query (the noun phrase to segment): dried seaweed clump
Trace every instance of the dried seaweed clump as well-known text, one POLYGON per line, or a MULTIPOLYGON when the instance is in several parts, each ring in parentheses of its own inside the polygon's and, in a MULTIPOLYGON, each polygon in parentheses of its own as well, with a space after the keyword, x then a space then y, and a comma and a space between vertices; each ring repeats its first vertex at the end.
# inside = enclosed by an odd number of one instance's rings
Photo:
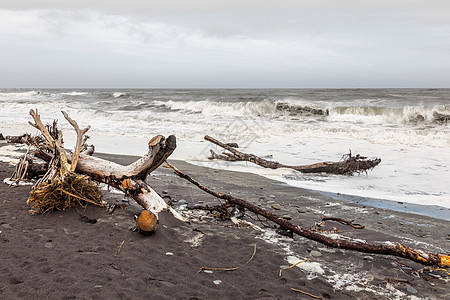
POLYGON ((27 201, 27 205, 32 205, 29 213, 44 213, 54 209, 59 210, 64 210, 73 207, 81 206, 84 207, 89 203, 100 206, 103 206, 102 199, 102 194, 97 183, 87 176, 70 172, 65 174, 62 178, 55 178, 52 180, 39 183, 30 193, 30 197, 27 201))

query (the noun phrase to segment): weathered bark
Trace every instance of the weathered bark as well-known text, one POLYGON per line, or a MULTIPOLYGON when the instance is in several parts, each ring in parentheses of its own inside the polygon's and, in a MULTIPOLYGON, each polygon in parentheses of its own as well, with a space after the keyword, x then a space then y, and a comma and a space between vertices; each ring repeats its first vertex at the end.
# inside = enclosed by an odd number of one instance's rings
MULTIPOLYGON (((110 161, 105 160, 95 157, 80 154, 77 166, 76 171, 89 176, 95 180, 101 182, 108 184, 126 193, 145 209, 151 211, 156 214, 164 210, 168 210, 178 219, 185 221, 183 217, 169 206, 165 202, 145 181, 147 175, 161 165, 170 155, 176 149, 176 138, 172 135, 165 139, 162 135, 158 135, 150 140, 148 153, 133 163, 127 166, 123 166, 110 161)), ((73 155, 69 153, 67 158, 71 159, 73 155)))
POLYGON ((367 158, 359 155, 353 156, 349 153, 343 161, 335 162, 321 162, 309 165, 297 166, 287 165, 274 161, 270 161, 259 157, 253 154, 249 154, 241 152, 232 147, 209 136, 204 136, 205 140, 209 141, 229 151, 230 153, 225 152, 220 155, 211 150, 211 155, 210 159, 219 159, 229 161, 248 161, 266 168, 276 169, 279 168, 289 168, 304 173, 320 173, 343 174, 347 174, 351 175, 352 173, 365 171, 373 168, 378 165, 381 161, 379 158, 371 160, 367 160, 367 158))
MULTIPOLYGON (((123 166, 116 163, 80 153, 75 171, 89 176, 96 181, 108 184, 124 192, 132 198, 145 209, 151 211, 156 214, 164 210, 168 210, 178 219, 185 221, 183 217, 166 204, 165 201, 144 181, 148 174, 164 162, 176 148, 176 140, 175 136, 169 136, 166 140, 163 136, 159 135, 149 141, 149 150, 147 154, 135 162, 127 166, 123 166)), ((34 162, 29 165, 29 168, 34 169, 48 168, 48 163, 52 157, 39 150, 36 155, 48 162, 35 164, 34 162)), ((71 162, 74 154, 68 151, 67 155, 68 161, 71 162)), ((48 169, 44 169, 44 174, 48 169)))
MULTIPOLYGON (((149 150, 147 154, 146 154, 135 162, 127 166, 123 166, 115 163, 91 156, 80 154, 79 165, 76 170, 86 174, 89 173, 94 175, 98 173, 105 178, 123 178, 132 177, 140 179, 145 179, 149 173, 153 171, 163 163, 172 153, 176 147, 176 137, 172 135, 167 138, 161 135, 157 135, 148 142, 149 150)), ((69 160, 74 154, 69 153, 69 160)))
POLYGON ((77 123, 64 112, 62 112, 67 121, 70 123, 77 133, 77 138, 74 151, 65 151, 62 140, 62 133, 57 130, 55 121, 52 127, 48 126, 44 126, 37 111, 31 110, 30 113, 36 123, 30 123, 31 125, 41 131, 44 138, 44 143, 35 152, 36 156, 48 162, 47 173, 39 180, 42 182, 47 180, 52 181, 54 175, 48 176, 52 168, 58 171, 51 173, 60 176, 75 172, 86 175, 98 182, 102 182, 110 185, 124 192, 130 196, 146 210, 150 211, 156 215, 163 210, 169 210, 177 218, 184 221, 184 218, 169 206, 165 202, 145 181, 148 174, 157 168, 169 157, 176 147, 176 139, 174 135, 170 136, 166 139, 161 135, 156 136, 150 140, 148 153, 133 163, 127 166, 122 166, 115 163, 98 158, 83 154, 84 149, 88 152, 94 149, 88 149, 85 143, 88 137, 84 134, 89 130, 89 126, 84 129, 80 129, 77 123), (55 158, 59 163, 55 164, 55 158))
POLYGON ((175 174, 182 178, 187 180, 206 192, 218 198, 226 200, 228 203, 238 205, 279 225, 284 229, 289 230, 296 234, 311 240, 316 241, 330 247, 352 250, 367 253, 398 256, 426 265, 433 265, 445 268, 450 266, 450 256, 426 252, 414 249, 399 243, 395 245, 384 243, 367 243, 356 241, 352 241, 340 239, 334 239, 319 232, 303 228, 294 225, 287 220, 269 211, 254 205, 244 200, 234 197, 230 195, 213 191, 198 182, 169 163, 166 163, 173 169, 175 174))
POLYGON ((3 135, 0 136, 0 140, 6 140, 7 143, 16 143, 29 144, 32 138, 30 134, 23 134, 19 136, 9 136, 3 137, 3 135))
POLYGON ((47 172, 49 163, 45 161, 38 161, 35 159, 31 159, 28 161, 28 165, 27 172, 26 176, 30 178, 36 178, 43 175, 47 172))

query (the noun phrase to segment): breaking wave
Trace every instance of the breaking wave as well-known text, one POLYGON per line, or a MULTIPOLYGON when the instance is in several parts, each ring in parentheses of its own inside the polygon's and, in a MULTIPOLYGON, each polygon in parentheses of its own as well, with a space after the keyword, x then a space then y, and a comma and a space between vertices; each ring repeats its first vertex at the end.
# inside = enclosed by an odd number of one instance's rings
POLYGON ((347 119, 348 121, 366 123, 373 123, 373 122, 385 124, 408 125, 447 125, 450 119, 450 105, 438 105, 434 106, 407 106, 399 108, 373 107, 361 107, 357 106, 345 107, 337 107, 330 109, 330 120, 336 121, 337 120, 347 119))
POLYGON ((275 112, 275 104, 269 101, 253 102, 246 102, 242 101, 238 102, 213 101, 209 100, 189 101, 174 101, 171 100, 167 101, 156 101, 152 103, 156 106, 164 107, 170 110, 194 114, 202 114, 207 116, 240 117, 259 117, 266 116, 272 117, 275 112))
POLYGON ((0 90, 0 101, 14 105, 20 103, 36 103, 53 105, 58 102, 63 106, 74 107, 78 106, 95 110, 157 112, 193 114, 200 114, 206 117, 216 117, 229 118, 238 117, 247 119, 252 118, 272 119, 299 122, 309 122, 313 121, 324 122, 347 122, 351 124, 368 124, 418 126, 447 126, 450 120, 450 104, 421 105, 417 103, 408 106, 407 101, 393 105, 386 105, 386 101, 351 100, 333 101, 328 99, 324 100, 310 101, 289 96, 273 97, 254 95, 239 94, 232 97, 226 97, 209 92, 199 93, 188 91, 170 92, 146 90, 125 90, 121 91, 93 90, 18 90, 0 90))
MULTIPOLYGON (((269 118, 290 117, 298 120, 311 118, 324 121, 347 121, 353 123, 408 125, 447 125, 450 120, 450 105, 422 106, 408 106, 397 108, 393 108, 374 106, 337 106, 339 107, 325 106, 321 107, 313 104, 293 104, 281 101, 272 101, 266 100, 259 102, 222 102, 206 100, 196 101, 170 101, 156 101, 147 105, 141 103, 135 106, 136 111, 143 108, 163 107, 170 111, 174 111, 195 114, 200 114, 212 116, 247 117, 260 117, 269 118)), ((133 107, 129 107, 126 109, 133 109, 133 107)))

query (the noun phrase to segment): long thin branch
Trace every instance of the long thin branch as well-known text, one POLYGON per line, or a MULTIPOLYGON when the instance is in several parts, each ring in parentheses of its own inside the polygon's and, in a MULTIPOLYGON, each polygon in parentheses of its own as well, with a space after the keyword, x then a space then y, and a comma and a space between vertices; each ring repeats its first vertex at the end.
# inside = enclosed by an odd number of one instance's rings
POLYGON ((399 243, 397 245, 365 243, 338 239, 333 239, 323 234, 296 226, 291 223, 287 220, 278 216, 271 212, 249 203, 246 201, 232 196, 228 194, 220 193, 211 190, 178 169, 166 161, 169 167, 173 169, 175 174, 180 177, 187 180, 206 192, 218 198, 224 199, 230 203, 238 205, 247 209, 258 215, 262 216, 286 229, 291 231, 305 238, 319 242, 329 247, 347 249, 367 253, 371 253, 396 256, 401 257, 426 265, 436 265, 440 267, 450 267, 450 256, 430 253, 408 247, 399 243))
POLYGON ((267 168, 277 169, 278 168, 287 167, 287 166, 277 162, 273 161, 269 161, 261 158, 253 154, 249 154, 241 152, 232 147, 213 138, 207 135, 204 138, 204 139, 217 145, 227 150, 233 154, 233 156, 227 155, 228 159, 219 155, 212 153, 213 158, 218 158, 226 160, 238 161, 240 160, 245 161, 249 161, 258 165, 263 166, 267 168))

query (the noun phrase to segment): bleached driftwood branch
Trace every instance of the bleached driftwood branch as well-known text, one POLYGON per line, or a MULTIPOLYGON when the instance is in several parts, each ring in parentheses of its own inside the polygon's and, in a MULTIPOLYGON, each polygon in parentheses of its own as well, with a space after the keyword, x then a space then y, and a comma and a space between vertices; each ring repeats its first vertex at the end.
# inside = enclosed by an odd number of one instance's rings
MULTIPOLYGON (((45 140, 45 145, 50 155, 39 156, 49 161, 55 158, 59 159, 61 170, 62 173, 77 172, 88 176, 98 182, 102 182, 110 185, 124 192, 131 197, 146 210, 150 211, 156 215, 163 210, 168 210, 178 219, 185 221, 183 217, 169 206, 145 181, 146 177, 166 160, 176 148, 176 137, 172 135, 167 138, 161 135, 157 135, 148 142, 149 149, 148 153, 133 163, 127 166, 120 165, 113 162, 83 154, 82 152, 86 147, 85 143, 87 139, 86 132, 89 130, 90 126, 80 129, 76 121, 69 117, 67 113, 62 111, 63 115, 76 131, 77 137, 74 152, 66 151, 62 141, 62 133, 56 129, 56 122, 51 133, 42 122, 37 110, 30 110, 30 114, 36 123, 29 123, 41 132, 45 140)), ((56 166, 50 163, 51 166, 56 166)))
MULTIPOLYGON (((146 177, 169 157, 176 147, 176 138, 172 135, 166 139, 162 135, 158 135, 150 140, 148 153, 133 163, 127 166, 123 166, 110 161, 104 160, 96 157, 80 154, 77 166, 76 171, 89 176, 95 180, 101 182, 108 184, 126 193, 145 209, 151 211, 156 214, 164 210, 168 210, 178 219, 185 221, 183 217, 166 203, 145 181, 146 177)), ((73 155, 69 154, 69 161, 73 155)))

